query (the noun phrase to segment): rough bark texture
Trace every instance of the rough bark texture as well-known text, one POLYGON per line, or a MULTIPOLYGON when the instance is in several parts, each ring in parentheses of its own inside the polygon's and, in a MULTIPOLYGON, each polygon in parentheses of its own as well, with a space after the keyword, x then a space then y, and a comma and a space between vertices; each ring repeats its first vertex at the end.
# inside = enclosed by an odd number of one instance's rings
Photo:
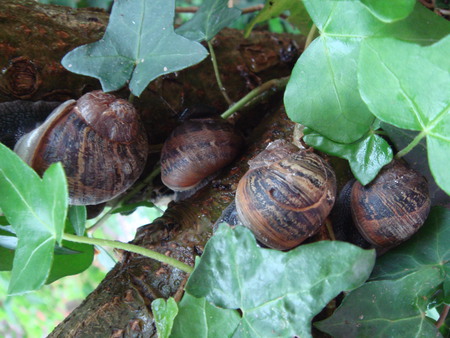
MULTIPOLYGON (((103 11, 89 10, 76 10, 55 6, 41 5, 29 0, 3 0, 0 4, 0 66, 3 71, 0 75, 0 102, 16 100, 62 100, 79 97, 84 92, 99 88, 97 80, 69 73, 58 62, 70 50, 80 45, 101 39, 109 15, 103 11)), ((167 211, 161 218, 139 230, 134 243, 166 254, 192 265, 195 256, 201 254, 204 245, 212 233, 212 226, 222 212, 233 200, 235 188, 239 179, 247 169, 247 161, 272 140, 280 138, 291 138, 293 125, 287 118, 281 106, 281 94, 266 98, 255 106, 234 117, 245 136, 247 145, 241 156, 234 164, 223 170, 211 183, 183 202, 171 203, 167 211)), ((173 296, 184 282, 186 275, 178 270, 138 255, 125 253, 120 261, 91 295, 63 322, 52 332, 51 337, 147 337, 156 335, 150 307, 152 299, 173 296)), ((303 41, 288 35, 276 35, 265 32, 254 32, 249 39, 244 39, 239 31, 226 29, 213 40, 224 83, 232 100, 238 100, 255 87, 268 80, 288 75, 299 54, 303 41)), ((152 83, 135 103, 141 113, 151 144, 160 144, 178 122, 180 114, 185 108, 202 103, 221 111, 228 107, 217 87, 210 61, 206 60, 187 70, 159 78, 152 83)), ((148 168, 152 168, 159 155, 149 155, 148 168)), ((116 94, 126 97, 128 93, 125 88, 116 94)))

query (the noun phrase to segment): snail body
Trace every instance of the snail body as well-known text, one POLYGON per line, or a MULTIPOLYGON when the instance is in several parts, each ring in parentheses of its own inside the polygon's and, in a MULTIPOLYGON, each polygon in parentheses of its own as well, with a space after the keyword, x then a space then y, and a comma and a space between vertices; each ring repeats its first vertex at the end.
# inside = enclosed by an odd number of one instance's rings
POLYGON ((287 151, 283 144, 277 143, 269 146, 266 150, 269 155, 268 160, 264 159, 264 154, 253 162, 253 167, 243 176, 238 185, 236 193, 236 207, 238 216, 243 225, 249 228, 260 242, 269 247, 281 250, 286 250, 297 246, 307 238, 313 235, 321 226, 328 215, 335 201, 336 189, 336 179, 333 170, 320 156, 308 151, 295 149, 289 143, 287 151))
POLYGON ((139 120, 138 114, 131 104, 110 94, 99 91, 94 91, 84 95, 77 101, 69 100, 57 107, 40 127, 25 135, 18 141, 14 149, 37 173, 42 174, 52 163, 61 162, 65 170, 68 182, 70 203, 76 205, 98 204, 109 200, 119 195, 132 185, 140 175, 145 165, 148 149, 146 134, 139 120))
POLYGON ((243 142, 242 138, 235 130, 233 126, 223 119, 203 118, 205 119, 194 119, 185 121, 173 131, 164 144, 161 153, 161 177, 164 184, 171 189, 175 191, 183 191, 191 189, 195 187, 207 177, 232 162, 239 152, 243 142))
POLYGON ((355 225, 362 236, 374 246, 388 248, 397 245, 411 237, 424 223, 428 215, 431 203, 429 195, 427 182, 424 177, 408 167, 400 161, 394 161, 381 171, 374 181, 364 187, 358 182, 353 183, 350 201, 352 215, 355 225))

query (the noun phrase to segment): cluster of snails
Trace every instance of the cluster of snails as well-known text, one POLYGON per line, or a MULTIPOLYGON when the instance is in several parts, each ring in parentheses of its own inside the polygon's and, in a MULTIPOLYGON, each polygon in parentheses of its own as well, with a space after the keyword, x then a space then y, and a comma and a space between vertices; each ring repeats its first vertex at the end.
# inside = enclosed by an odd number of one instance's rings
MULTIPOLYGON (((323 158, 308 150, 299 150, 296 146, 284 141, 275 141, 249 163, 250 169, 241 179, 236 190, 236 210, 240 223, 251 229, 257 239, 266 246, 282 250, 287 250, 297 246, 320 229, 332 209, 336 198, 336 179, 332 168, 323 158)), ((370 184, 365 187, 358 183, 351 185, 351 211, 354 222, 361 235, 374 247, 392 247, 404 241, 414 234, 424 222, 430 209, 427 182, 423 177, 399 161, 395 161, 380 172, 379 176, 370 184)), ((176 129, 164 144, 161 157, 162 180, 167 186, 176 191, 181 191, 195 187, 205 178, 233 161, 243 140, 228 122, 218 119, 198 119, 185 122, 176 129)))
MULTIPOLYGON (((148 149, 146 134, 133 105, 108 93, 94 91, 83 95, 80 99, 67 101, 57 107, 40 127, 25 135, 17 143, 14 150, 41 175, 51 163, 60 161, 65 168, 69 186, 70 204, 98 204, 111 199, 125 191, 138 179, 145 165, 148 149)), ((251 229, 259 241, 268 247, 285 250, 295 247, 317 232, 331 211, 336 200, 336 179, 332 168, 323 158, 308 150, 301 150, 286 141, 275 141, 249 163, 250 169, 241 179, 236 190, 236 211, 241 223, 251 229)), ((375 247, 391 247, 399 244, 416 232, 426 219, 430 208, 427 183, 424 178, 401 162, 395 161, 383 169, 375 180, 364 188, 358 182, 348 185, 352 219, 363 238, 375 247)), ((219 118, 199 118, 186 121, 174 130, 163 146, 161 157, 161 177, 164 184, 176 191, 184 191, 198 186, 202 181, 233 161, 238 154, 243 143, 243 138, 229 122, 219 118)))
POLYGON ((16 144, 14 149, 37 173, 42 174, 52 163, 61 162, 64 166, 68 182, 70 203, 76 205, 85 205, 98 204, 112 199, 128 189, 139 177, 144 167, 147 158, 148 148, 147 137, 134 106, 127 101, 101 91, 94 91, 84 95, 77 100, 69 100, 56 107, 42 125, 22 137, 16 144))

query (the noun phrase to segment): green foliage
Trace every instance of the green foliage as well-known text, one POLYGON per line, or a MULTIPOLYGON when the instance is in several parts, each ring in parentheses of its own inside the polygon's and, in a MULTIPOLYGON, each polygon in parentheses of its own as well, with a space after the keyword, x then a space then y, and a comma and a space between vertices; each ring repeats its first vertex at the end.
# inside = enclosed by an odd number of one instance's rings
POLYGON ((385 122, 397 127, 422 132, 418 135, 416 143, 426 136, 430 168, 436 181, 441 188, 450 194, 450 185, 448 165, 441 159, 450 156, 450 59, 447 54, 450 49, 450 35, 429 47, 395 40, 391 38, 364 41, 360 51, 359 77, 360 90, 364 100, 375 116, 385 122))
POLYGON ((348 243, 323 241, 301 246, 288 252, 259 248, 255 239, 248 228, 239 226, 234 229, 222 224, 216 233, 208 242, 202 255, 189 279, 185 289, 190 296, 182 305, 187 307, 182 311, 180 302, 180 312, 175 321, 174 328, 175 336, 197 336, 201 332, 208 332, 213 328, 219 332, 225 328, 229 331, 234 330, 234 335, 248 337, 256 335, 263 336, 269 331, 276 336, 311 336, 310 327, 312 318, 321 311, 325 305, 342 291, 356 288, 367 279, 372 269, 375 258, 374 251, 363 250, 348 243), (197 322, 196 328, 185 327, 187 320, 197 322), (242 316, 238 318, 237 308, 242 312, 242 316))
POLYGON ((68 216, 68 218, 70 222, 73 227, 75 234, 79 235, 80 236, 84 235, 86 223, 87 215, 86 207, 84 206, 76 206, 74 205, 69 207, 68 216))
POLYGON ((9 292, 11 294, 26 292, 41 287, 47 279, 51 266, 55 244, 61 244, 68 202, 67 185, 61 164, 52 165, 44 174, 42 179, 15 154, 11 150, 0 144, 0 186, 2 193, 0 197, 0 207, 13 227, 18 237, 18 243, 15 255, 9 292))
POLYGON ((173 321, 178 312, 178 308, 175 300, 171 297, 166 301, 160 298, 153 301, 151 305, 153 315, 154 315, 156 325, 159 338, 165 338, 169 337, 171 330, 172 332, 173 321))
POLYGON ((290 15, 288 19, 290 23, 298 27, 303 34, 306 34, 310 28, 312 24, 312 22, 301 0, 268 0, 265 4, 264 8, 254 17, 246 27, 244 32, 244 36, 247 37, 249 36, 251 31, 255 25, 273 18, 277 17, 285 11, 289 11, 290 15))
POLYGON ((238 8, 227 8, 228 0, 205 0, 199 8, 199 9, 195 14, 192 19, 176 29, 176 33, 181 35, 191 40, 200 42, 205 40, 208 41, 214 37, 219 31, 233 22, 240 16, 241 12, 238 8))
POLYGON ((128 84, 130 91, 138 97, 151 81, 159 76, 177 71, 197 63, 204 59, 207 55, 205 48, 198 43, 175 34, 173 26, 174 10, 174 0, 156 0, 148 1, 144 0, 128 1, 119 0, 114 4, 107 29, 104 36, 100 41, 79 47, 68 53, 61 62, 64 67, 73 72, 98 78, 104 91, 110 91, 117 90, 128 84))
POLYGON ((443 208, 434 208, 431 213, 425 225, 407 242, 397 248, 390 251, 377 260, 370 281, 347 295, 342 304, 331 317, 321 322, 317 323, 317 327, 323 331, 336 336, 344 335, 358 337, 362 336, 389 337, 425 336, 434 337, 438 335, 438 331, 431 320, 424 313, 435 304, 450 303, 449 290, 450 282, 450 247, 447 242, 450 237, 450 210, 443 208), (438 295, 443 295, 439 300, 438 295))
MULTIPOLYGON (((285 92, 285 104, 288 115, 291 119, 308 127, 325 138, 319 141, 316 137, 309 139, 341 157, 352 158, 349 147, 336 144, 351 144, 351 148, 358 148, 355 144, 364 140, 370 132, 375 115, 386 122, 405 128, 423 131, 427 136, 430 166, 438 184, 448 192, 448 169, 444 174, 443 161, 435 161, 438 153, 441 158, 449 156, 448 138, 441 135, 447 131, 448 109, 448 68, 443 60, 445 56, 446 39, 431 47, 420 47, 438 42, 450 32, 450 24, 417 3, 411 14, 402 20, 411 10, 409 1, 397 2, 393 12, 386 11, 386 2, 364 1, 344 1, 330 0, 316 1, 304 0, 305 6, 321 34, 299 58, 285 92), (421 61, 411 70, 411 53, 420 51, 421 61), (424 103, 429 102, 438 97, 438 102, 422 113, 424 103), (430 97, 422 87, 435 83, 430 97), (387 57, 396 58, 395 66, 386 64, 387 57), (401 87, 408 83, 405 93, 399 98, 401 87), (411 117, 423 119, 420 123, 410 123, 411 117), (397 67, 392 74, 390 67, 397 67)), ((357 149, 365 152, 358 153, 359 170, 351 161, 352 169, 361 181, 367 183, 389 158, 386 145, 382 139, 372 136, 370 140, 372 146, 357 149)))
POLYGON ((363 137, 357 141, 348 144, 335 142, 308 128, 304 128, 304 141, 319 150, 327 153, 331 155, 343 158, 349 161, 349 164, 353 174, 363 185, 367 184, 374 179, 382 167, 390 162, 394 156, 391 148, 385 139, 375 133, 379 126, 379 121, 376 120, 370 131, 363 137))
POLYGON ((372 14, 382 21, 387 22, 392 22, 400 20, 406 18, 412 11, 417 0, 361 0, 362 3, 368 7, 372 14))

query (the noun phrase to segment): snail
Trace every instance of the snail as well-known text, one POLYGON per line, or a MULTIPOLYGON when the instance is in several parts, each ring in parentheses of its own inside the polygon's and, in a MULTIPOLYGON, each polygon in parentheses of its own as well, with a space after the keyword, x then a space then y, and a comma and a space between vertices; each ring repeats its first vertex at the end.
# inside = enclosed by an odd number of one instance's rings
POLYGON ((110 200, 123 192, 137 180, 143 170, 147 157, 148 147, 146 134, 140 122, 139 117, 134 107, 127 101, 101 91, 94 91, 84 95, 77 100, 68 100, 57 107, 49 116, 42 125, 22 137, 17 143, 14 149, 37 173, 42 174, 50 164, 58 161, 62 163, 66 173, 69 187, 69 204, 84 205, 97 204, 110 200))
POLYGON ((307 238, 316 233, 330 212, 335 200, 336 190, 336 180, 334 172, 327 162, 317 155, 307 150, 300 150, 290 143, 280 140, 272 143, 250 163, 250 170, 240 179, 235 196, 237 214, 242 224, 250 229, 261 243, 274 249, 287 250, 297 246, 307 238))
POLYGON ((352 187, 350 200, 351 212, 355 225, 362 236, 370 243, 376 247, 389 248, 397 245, 411 237, 424 223, 428 215, 431 203, 428 190, 428 185, 425 178, 402 162, 395 160, 385 167, 372 182, 364 187, 359 182, 355 182, 352 187))
POLYGON ((204 118, 202 119, 193 119, 185 121, 173 131, 164 144, 161 153, 161 175, 162 181, 166 186, 175 191, 184 191, 195 188, 206 178, 225 166, 232 162, 239 152, 241 148, 243 141, 242 137, 236 131, 232 125, 225 120, 218 118, 204 118))

